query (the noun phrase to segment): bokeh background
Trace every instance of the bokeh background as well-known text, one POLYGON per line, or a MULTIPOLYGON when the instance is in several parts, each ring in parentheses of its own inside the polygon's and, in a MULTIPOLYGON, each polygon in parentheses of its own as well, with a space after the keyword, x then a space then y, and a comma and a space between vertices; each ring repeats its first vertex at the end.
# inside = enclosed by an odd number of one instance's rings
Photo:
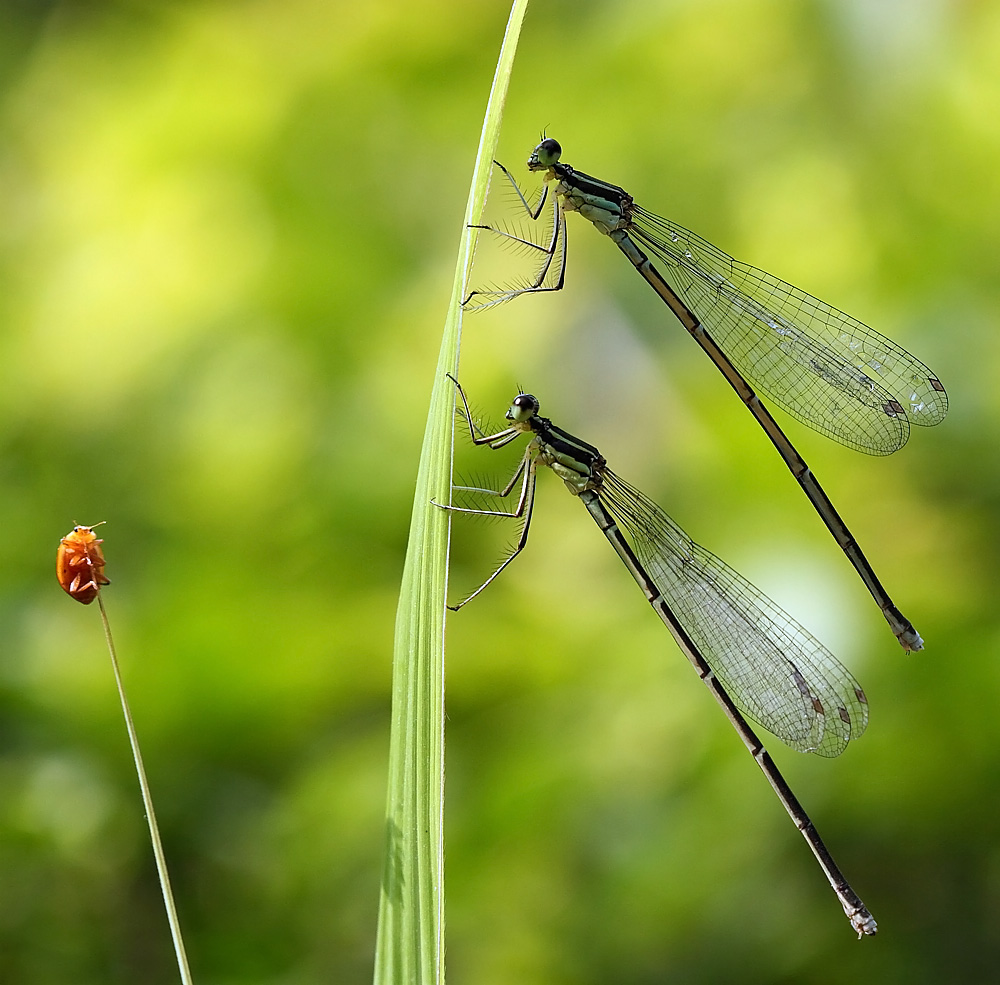
MULTIPOLYGON (((503 1, 7 2, 0 7, 0 614, 0 978, 13 984, 173 982, 177 975, 97 611, 71 602, 53 580, 54 547, 73 524, 107 520, 108 605, 154 792, 196 981, 208 984, 369 982, 380 880, 393 621, 419 446, 482 116, 508 11, 503 1)), ((562 142, 568 163, 626 186, 641 203, 864 319, 922 357, 949 386, 951 416, 888 460, 862 457, 786 422, 895 599, 928 640, 925 653, 904 656, 852 571, 735 396, 612 246, 571 216, 568 290, 466 318, 463 375, 477 406, 499 418, 518 384, 540 395, 545 413, 602 448, 614 467, 822 637, 865 684, 872 710, 869 732, 836 762, 769 747, 881 928, 878 937, 857 943, 808 851, 731 730, 580 506, 543 475, 530 551, 485 595, 449 621, 446 942, 451 981, 482 984, 984 982, 1000 962, 1000 607, 997 602, 1000 488, 1000 5, 982 0, 534 0, 526 21, 502 132, 501 157, 517 175, 543 127, 562 142)), ((454 595, 476 584, 495 558, 496 525, 455 523, 454 595)))

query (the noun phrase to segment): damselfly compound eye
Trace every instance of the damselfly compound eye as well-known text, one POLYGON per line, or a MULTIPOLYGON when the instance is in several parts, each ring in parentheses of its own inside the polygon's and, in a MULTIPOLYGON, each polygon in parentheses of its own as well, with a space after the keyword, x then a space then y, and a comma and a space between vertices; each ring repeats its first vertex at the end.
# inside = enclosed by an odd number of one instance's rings
POLYGON ((516 422, 521 422, 529 420, 538 413, 539 407, 539 403, 533 395, 521 393, 513 401, 506 415, 506 419, 516 422))

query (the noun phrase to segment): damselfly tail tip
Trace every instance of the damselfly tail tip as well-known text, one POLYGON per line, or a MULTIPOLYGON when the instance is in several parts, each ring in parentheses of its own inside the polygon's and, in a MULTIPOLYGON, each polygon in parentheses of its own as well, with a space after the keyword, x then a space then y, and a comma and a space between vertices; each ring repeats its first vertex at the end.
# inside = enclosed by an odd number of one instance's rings
POLYGON ((845 910, 852 925, 858 934, 858 940, 865 936, 874 936, 877 932, 877 924, 874 918, 862 904, 860 907, 853 907, 849 908, 845 905, 845 910))
POLYGON ((911 652, 922 650, 924 646, 924 641, 910 621, 893 605, 889 604, 883 607, 883 613, 904 651, 911 652))

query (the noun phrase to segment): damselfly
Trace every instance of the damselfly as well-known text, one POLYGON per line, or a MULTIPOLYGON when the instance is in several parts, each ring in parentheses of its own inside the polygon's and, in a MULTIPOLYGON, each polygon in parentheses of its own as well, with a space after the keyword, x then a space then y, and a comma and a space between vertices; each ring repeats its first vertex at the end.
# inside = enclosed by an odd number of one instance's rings
POLYGON ((624 189, 585 174, 561 162, 561 146, 547 137, 533 151, 527 167, 544 173, 545 190, 534 208, 506 169, 495 162, 510 181, 530 219, 539 219, 552 186, 552 233, 544 244, 491 225, 480 227, 542 254, 542 263, 533 281, 503 290, 474 291, 465 302, 468 309, 485 308, 523 294, 563 289, 566 253, 565 212, 577 211, 610 237, 710 357, 761 426, 870 591, 904 650, 922 649, 922 638, 891 600, 856 541, 811 470, 754 391, 755 387, 798 420, 851 448, 874 455, 887 455, 906 443, 911 423, 928 426, 940 423, 947 413, 947 395, 939 379, 924 365, 892 341, 844 313, 765 272, 730 257, 699 236, 640 207, 624 189), (664 274, 653 264, 644 249, 664 264, 664 274))
POLYGON ((811 634, 733 569, 696 543, 656 504, 611 472, 599 451, 540 416, 536 397, 519 392, 506 414, 511 425, 488 435, 475 425, 463 390, 455 380, 474 443, 498 450, 524 434, 532 437, 511 480, 500 490, 456 486, 455 490, 506 498, 521 484, 517 504, 511 511, 468 509, 453 505, 444 508, 464 513, 521 518, 523 525, 517 546, 485 582, 452 609, 457 609, 482 592, 526 545, 532 514, 538 464, 550 467, 586 507, 680 647, 724 711, 813 852, 858 935, 876 933, 876 921, 843 876, 815 828, 744 716, 754 720, 795 749, 828 757, 837 756, 867 728, 868 710, 866 695, 850 672, 811 634))

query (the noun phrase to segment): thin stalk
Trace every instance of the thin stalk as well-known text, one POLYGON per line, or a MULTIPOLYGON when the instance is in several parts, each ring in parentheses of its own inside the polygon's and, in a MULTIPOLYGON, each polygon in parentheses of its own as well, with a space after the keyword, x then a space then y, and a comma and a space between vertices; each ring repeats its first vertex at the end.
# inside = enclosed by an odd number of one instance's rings
POLYGON ((156 819, 152 797, 142 759, 139 743, 121 675, 109 622, 101 594, 98 590, 97 597, 117 688, 120 699, 130 744, 135 764, 159 879, 181 979, 183 985, 191 985, 192 981, 169 877, 167 865, 156 819))

